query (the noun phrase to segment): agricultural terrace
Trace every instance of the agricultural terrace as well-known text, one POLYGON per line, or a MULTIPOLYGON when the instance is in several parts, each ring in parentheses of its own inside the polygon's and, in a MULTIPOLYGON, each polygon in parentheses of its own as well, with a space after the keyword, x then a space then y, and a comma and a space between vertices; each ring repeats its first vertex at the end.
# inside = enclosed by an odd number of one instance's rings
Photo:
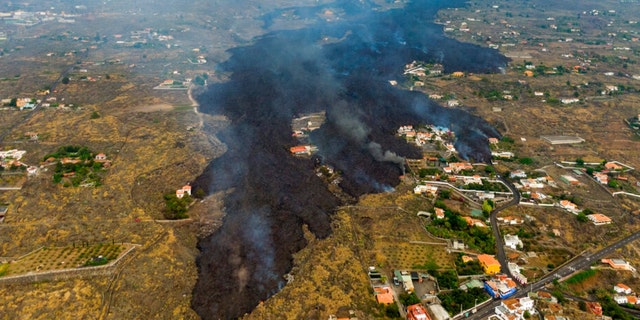
POLYGON ((43 272, 66 269, 103 265, 117 259, 122 254, 128 252, 132 245, 128 244, 98 244, 90 246, 71 246, 55 248, 43 247, 9 263, 0 264, 0 276, 8 276, 36 272, 43 272))

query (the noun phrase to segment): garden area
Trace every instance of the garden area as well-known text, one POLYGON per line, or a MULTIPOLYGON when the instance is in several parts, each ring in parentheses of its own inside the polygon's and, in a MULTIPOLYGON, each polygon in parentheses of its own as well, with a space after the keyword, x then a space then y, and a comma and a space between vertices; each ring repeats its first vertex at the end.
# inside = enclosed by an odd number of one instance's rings
POLYGON ((13 262, 9 263, 0 264, 0 276, 10 276, 33 272, 41 272, 84 267, 104 265, 118 258, 122 253, 127 251, 132 246, 125 244, 98 244, 89 246, 71 246, 54 248, 44 247, 30 253, 13 262))
POLYGON ((427 231, 433 235, 440 238, 455 239, 461 240, 472 249, 477 250, 483 253, 491 254, 495 254, 495 239, 490 228, 486 227, 470 226, 464 218, 457 212, 450 210, 443 202, 439 201, 435 205, 445 210, 445 215, 444 219, 434 219, 430 224, 426 226, 427 231))
POLYGON ((105 160, 95 160, 95 155, 87 147, 81 146, 64 146, 59 148, 55 153, 48 154, 44 157, 44 161, 50 163, 56 161, 53 177, 53 182, 57 184, 62 183, 64 187, 91 186, 100 186, 102 177, 100 173, 104 171, 104 166, 109 162, 105 160))

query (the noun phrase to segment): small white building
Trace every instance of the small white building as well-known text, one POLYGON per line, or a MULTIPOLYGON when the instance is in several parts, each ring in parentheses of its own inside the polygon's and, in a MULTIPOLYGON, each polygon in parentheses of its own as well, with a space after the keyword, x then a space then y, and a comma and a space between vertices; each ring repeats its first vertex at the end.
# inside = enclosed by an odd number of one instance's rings
POLYGON ((620 283, 617 283, 613 288, 613 289, 616 293, 623 294, 630 294, 633 292, 631 288, 624 284, 620 283))

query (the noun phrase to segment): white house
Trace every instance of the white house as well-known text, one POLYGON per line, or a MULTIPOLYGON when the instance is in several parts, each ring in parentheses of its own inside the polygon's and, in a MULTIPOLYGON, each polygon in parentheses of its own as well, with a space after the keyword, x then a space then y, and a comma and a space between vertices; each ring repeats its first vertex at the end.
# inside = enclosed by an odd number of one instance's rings
POLYGON ((186 195, 192 196, 191 195, 191 187, 190 185, 186 185, 181 188, 176 190, 176 197, 178 198, 182 198, 186 195))
POLYGON ((633 292, 631 288, 624 284, 620 283, 617 283, 613 288, 613 289, 616 293, 623 294, 630 294, 633 292))
POLYGON ((504 242, 505 246, 507 246, 515 250, 517 250, 518 247, 523 247, 523 243, 522 242, 517 235, 508 235, 508 234, 504 236, 504 242))
POLYGON ((417 194, 425 194, 434 196, 437 194, 438 188, 437 186, 427 185, 419 185, 414 188, 414 193, 417 194))
POLYGON ((616 303, 619 304, 624 304, 628 303, 627 297, 625 296, 615 295, 613 298, 616 303))
POLYGON ((510 178, 526 178, 527 176, 525 171, 521 170, 516 170, 510 173, 510 178))

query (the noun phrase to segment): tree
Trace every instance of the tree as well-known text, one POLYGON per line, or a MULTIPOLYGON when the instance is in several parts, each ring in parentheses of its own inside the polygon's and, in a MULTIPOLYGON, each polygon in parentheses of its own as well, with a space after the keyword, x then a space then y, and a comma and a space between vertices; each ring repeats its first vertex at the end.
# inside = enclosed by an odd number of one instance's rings
POLYGON ((580 212, 577 216, 577 220, 582 223, 586 222, 590 221, 589 220, 586 214, 582 212, 580 212))
POLYGON ((442 199, 449 199, 451 195, 451 191, 448 189, 441 189, 439 194, 442 199))
POLYGON ((400 314, 398 306, 396 303, 391 303, 393 304, 388 304, 385 308, 385 315, 390 318, 396 318, 400 317, 400 314))
POLYGON ((61 83, 66 85, 69 84, 70 81, 69 77, 63 77, 61 81, 61 83))
POLYGON ((97 119, 101 117, 99 113, 97 111, 93 111, 90 117, 92 119, 97 119))
POLYGON ((531 317, 531 315, 529 311, 527 310, 526 310, 523 315, 525 319, 526 318, 527 319, 531 317))
POLYGON ((517 161, 520 163, 524 165, 530 165, 534 163, 532 162, 534 162, 532 158, 524 157, 526 158, 521 158, 517 161))
POLYGON ((578 158, 575 160, 576 164, 576 165, 580 166, 584 166, 585 163, 583 159, 582 158, 578 158))
POLYGON ((490 203, 486 200, 485 199, 482 205, 482 209, 483 213, 488 214, 493 210, 493 207, 491 203, 490 203))
POLYGON ((611 179, 612 180, 609 180, 607 185, 612 188, 617 188, 619 187, 619 183, 615 180, 611 179))
POLYGON ((404 293, 400 294, 399 299, 402 304, 406 306, 409 306, 415 304, 422 302, 421 301, 414 292, 410 293, 404 293))
POLYGON ((587 311, 587 307, 585 302, 581 300, 582 301, 579 301, 578 305, 580 310, 585 311, 587 311))

